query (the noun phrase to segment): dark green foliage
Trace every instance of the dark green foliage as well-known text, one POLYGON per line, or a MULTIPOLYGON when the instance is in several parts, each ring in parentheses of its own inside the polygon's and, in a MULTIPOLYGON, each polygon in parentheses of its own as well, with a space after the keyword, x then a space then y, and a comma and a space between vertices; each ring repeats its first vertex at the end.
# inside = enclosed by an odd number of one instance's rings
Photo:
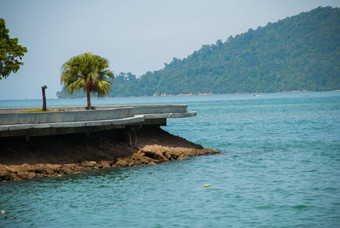
POLYGON ((20 45, 18 45, 18 39, 16 38, 10 38, 8 34, 9 30, 6 28, 5 21, 4 19, 0 18, 0 81, 1 79, 5 79, 13 72, 17 72, 23 63, 18 60, 21 60, 24 55, 27 51, 27 48, 20 45))
POLYGON ((259 27, 255 30, 250 29, 245 33, 229 38, 223 43, 220 39, 214 45, 203 45, 201 49, 181 60, 175 58, 160 71, 148 72, 137 79, 134 75, 121 73, 114 82, 110 96, 136 96, 168 94, 209 93, 221 94, 226 93, 251 93, 274 92, 300 90, 317 91, 333 90, 340 89, 340 8, 320 7, 309 12, 300 14, 274 23, 269 23, 264 27, 259 27))

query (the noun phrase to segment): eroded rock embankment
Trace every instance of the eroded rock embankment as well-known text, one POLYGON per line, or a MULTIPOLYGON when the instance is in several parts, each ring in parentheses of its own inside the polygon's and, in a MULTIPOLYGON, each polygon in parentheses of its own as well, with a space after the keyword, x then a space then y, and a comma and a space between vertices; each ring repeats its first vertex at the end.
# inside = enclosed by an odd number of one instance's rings
POLYGON ((88 137, 84 134, 61 136, 33 137, 28 143, 21 139, 1 140, 0 145, 2 149, 0 153, 0 181, 4 182, 46 177, 58 177, 68 174, 75 174, 90 170, 98 170, 113 167, 125 167, 132 166, 153 165, 163 162, 183 159, 194 156, 214 154, 219 153, 219 151, 205 148, 201 146, 188 141, 183 138, 172 135, 158 127, 143 127, 137 131, 138 139, 137 145, 129 146, 124 130, 115 130, 90 134, 88 137))

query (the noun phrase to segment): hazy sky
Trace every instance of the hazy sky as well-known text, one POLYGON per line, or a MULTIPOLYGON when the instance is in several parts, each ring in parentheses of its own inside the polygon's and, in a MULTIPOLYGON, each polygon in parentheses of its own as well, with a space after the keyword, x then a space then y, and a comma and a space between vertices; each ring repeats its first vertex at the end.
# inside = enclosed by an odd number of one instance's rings
POLYGON ((123 72, 131 72, 139 76, 148 71, 159 70, 174 57, 183 59, 205 44, 213 44, 219 39, 225 41, 228 37, 245 32, 250 28, 255 29, 259 26, 264 26, 269 22, 275 22, 288 16, 292 16, 315 8, 319 6, 327 6, 340 7, 340 0, 237 0, 233 1, 223 0, 95 0, 0 0, 0 17, 5 19, 7 27, 10 31, 10 37, 19 37, 19 44, 26 46, 28 50, 23 59, 24 64, 16 74, 12 74, 5 80, 0 80, 0 100, 23 99, 41 99, 41 85, 48 85, 46 92, 48 98, 56 98, 56 92, 61 89, 60 80, 62 64, 74 56, 87 52, 92 52, 109 60, 111 70, 116 74, 123 72))

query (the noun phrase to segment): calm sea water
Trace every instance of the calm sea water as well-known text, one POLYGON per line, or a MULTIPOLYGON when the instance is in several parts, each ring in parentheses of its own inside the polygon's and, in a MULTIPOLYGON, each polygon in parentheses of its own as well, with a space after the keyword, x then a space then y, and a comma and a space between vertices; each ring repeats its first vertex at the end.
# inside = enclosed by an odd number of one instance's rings
MULTIPOLYGON (((204 156, 152 166, 125 168, 114 168, 98 172, 89 172, 79 175, 71 175, 56 179, 46 179, 8 183, 0 183, 0 209, 8 211, 5 215, 0 215, 0 227, 340 227, 340 92, 324 92, 320 93, 299 93, 248 95, 234 95, 170 97, 116 98, 93 99, 93 105, 151 104, 184 103, 189 104, 189 109, 197 111, 197 117, 182 119, 169 119, 165 130, 207 147, 222 150, 220 155, 204 156), (210 188, 204 188, 203 184, 210 184, 210 188)), ((0 101, 0 108, 23 107, 41 107, 41 100, 26 100, 22 101, 0 101)), ((48 100, 48 106, 85 106, 86 99, 48 100)))

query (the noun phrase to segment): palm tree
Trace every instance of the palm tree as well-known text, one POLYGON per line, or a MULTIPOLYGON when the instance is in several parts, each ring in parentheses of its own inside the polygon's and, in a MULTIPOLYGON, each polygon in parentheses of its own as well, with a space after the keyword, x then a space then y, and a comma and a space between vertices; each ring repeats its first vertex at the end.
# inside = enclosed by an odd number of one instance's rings
POLYGON ((103 96, 110 92, 111 88, 111 83, 107 80, 115 78, 113 74, 108 68, 109 67, 108 60, 97 55, 90 53, 86 53, 73 57, 65 63, 63 64, 62 69, 61 82, 71 95, 74 90, 78 91, 82 89, 86 91, 87 97, 87 109, 91 110, 90 92, 94 92, 98 94, 98 96, 103 96))

